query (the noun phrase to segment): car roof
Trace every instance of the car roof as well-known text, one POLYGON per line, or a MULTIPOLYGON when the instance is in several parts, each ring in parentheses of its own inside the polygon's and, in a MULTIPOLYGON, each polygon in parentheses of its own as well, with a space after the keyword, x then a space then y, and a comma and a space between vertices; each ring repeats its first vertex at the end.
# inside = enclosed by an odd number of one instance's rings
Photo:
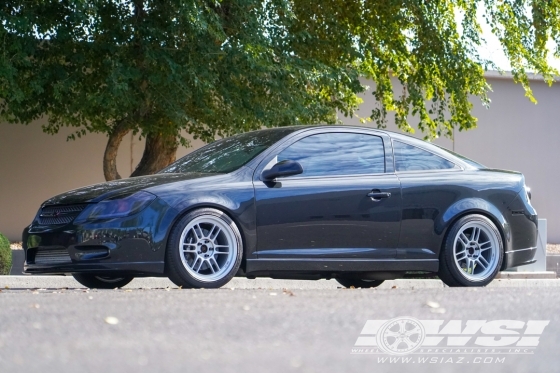
POLYGON ((290 128, 294 130, 294 132, 303 132, 312 129, 319 129, 323 128, 328 129, 334 129, 338 128, 343 129, 348 129, 365 130, 384 133, 393 139, 404 142, 423 149, 447 159, 459 165, 464 168, 470 169, 477 168, 485 168, 477 162, 469 159, 450 150, 421 139, 419 139, 408 134, 396 132, 384 129, 374 128, 366 126, 348 125, 331 125, 319 124, 317 125, 300 125, 275 128, 290 128))

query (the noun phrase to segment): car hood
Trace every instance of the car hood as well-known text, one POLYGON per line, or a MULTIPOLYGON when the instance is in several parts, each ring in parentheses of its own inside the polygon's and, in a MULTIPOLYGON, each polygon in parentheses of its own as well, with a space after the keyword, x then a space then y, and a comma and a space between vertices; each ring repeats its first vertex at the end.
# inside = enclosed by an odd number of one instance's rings
POLYGON ((97 202, 115 195, 133 193, 137 191, 166 184, 177 182, 216 176, 216 174, 198 173, 186 173, 182 174, 174 173, 168 174, 160 174, 123 179, 92 185, 69 191, 51 198, 44 202, 43 205, 69 204, 90 203, 97 202))

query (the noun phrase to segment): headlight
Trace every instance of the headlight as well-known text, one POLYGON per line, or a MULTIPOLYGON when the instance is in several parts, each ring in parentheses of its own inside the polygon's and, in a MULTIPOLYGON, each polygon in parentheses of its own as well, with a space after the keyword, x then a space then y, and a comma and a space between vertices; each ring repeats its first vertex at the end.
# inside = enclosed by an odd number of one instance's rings
POLYGON ((75 221, 96 220, 125 217, 138 213, 149 205, 157 196, 141 191, 125 197, 119 196, 98 203, 84 210, 75 221))

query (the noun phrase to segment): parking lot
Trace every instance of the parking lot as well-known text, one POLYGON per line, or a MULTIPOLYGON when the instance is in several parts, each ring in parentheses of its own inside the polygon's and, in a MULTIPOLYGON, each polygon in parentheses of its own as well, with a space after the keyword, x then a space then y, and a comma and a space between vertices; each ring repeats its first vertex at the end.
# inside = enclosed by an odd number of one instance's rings
POLYGON ((0 365, 2 372, 177 372, 279 372, 296 371, 307 372, 422 371, 472 371, 474 363, 478 371, 548 371, 558 363, 560 286, 555 280, 503 280, 485 288, 445 288, 437 280, 416 280, 388 282, 378 289, 341 289, 332 281, 235 280, 226 288, 214 290, 181 290, 162 279, 135 280, 127 288, 116 290, 98 290, 81 288, 69 278, 55 277, 38 279, 48 286, 37 289, 36 277, 27 278, 27 283, 17 277, 5 277, 1 292, 0 365), (405 315, 420 320, 443 320, 443 326, 451 320, 549 320, 536 347, 525 353, 494 353, 480 352, 409 354, 403 362, 402 356, 374 353, 361 353, 353 348, 367 320, 386 320, 405 315))

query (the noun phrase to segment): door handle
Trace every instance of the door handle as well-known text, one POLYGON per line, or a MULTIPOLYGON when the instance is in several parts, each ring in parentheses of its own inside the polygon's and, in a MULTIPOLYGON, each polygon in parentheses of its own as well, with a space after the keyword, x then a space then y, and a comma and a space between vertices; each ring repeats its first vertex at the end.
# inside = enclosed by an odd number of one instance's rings
POLYGON ((391 193, 389 192, 385 192, 373 191, 369 193, 366 195, 372 199, 372 201, 379 201, 382 199, 391 197, 391 193))

